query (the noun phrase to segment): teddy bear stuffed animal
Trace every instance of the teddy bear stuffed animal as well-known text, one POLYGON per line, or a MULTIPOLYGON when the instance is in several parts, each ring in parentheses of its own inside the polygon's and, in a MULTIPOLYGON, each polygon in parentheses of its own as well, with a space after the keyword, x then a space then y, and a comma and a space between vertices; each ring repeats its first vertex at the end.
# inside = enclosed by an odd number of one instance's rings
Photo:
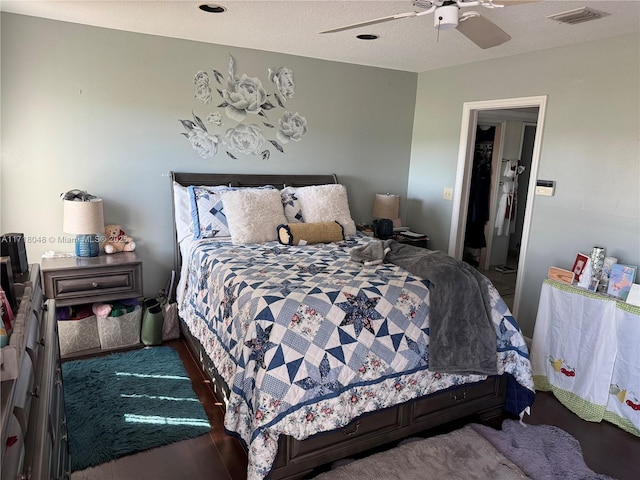
POLYGON ((106 237, 103 243, 103 249, 105 253, 109 254, 126 251, 134 251, 136 246, 136 245, 132 238, 126 235, 124 231, 122 230, 120 225, 114 224, 110 224, 105 226, 104 232, 106 237))

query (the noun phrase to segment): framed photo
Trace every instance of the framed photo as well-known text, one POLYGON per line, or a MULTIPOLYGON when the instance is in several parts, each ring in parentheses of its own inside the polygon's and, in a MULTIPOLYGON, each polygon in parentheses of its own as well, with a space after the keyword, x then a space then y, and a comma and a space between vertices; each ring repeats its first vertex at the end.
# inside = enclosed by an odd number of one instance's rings
POLYGON ((574 262, 572 270, 575 280, 579 282, 581 279, 581 275, 587 264, 589 257, 581 253, 578 253, 574 262))
POLYGON ((592 278, 588 287, 588 290, 592 292, 596 292, 600 281, 597 279, 592 278))
POLYGON ((640 306, 640 284, 633 284, 631 287, 629 294, 627 297, 626 302, 632 305, 639 306, 640 306))
POLYGON ((612 264, 607 293, 607 294, 626 302, 627 296, 628 296, 635 279, 637 268, 636 266, 620 264, 612 264))
POLYGON ((554 280, 564 283, 571 284, 573 283, 575 274, 571 271, 552 266, 548 269, 548 278, 554 280))

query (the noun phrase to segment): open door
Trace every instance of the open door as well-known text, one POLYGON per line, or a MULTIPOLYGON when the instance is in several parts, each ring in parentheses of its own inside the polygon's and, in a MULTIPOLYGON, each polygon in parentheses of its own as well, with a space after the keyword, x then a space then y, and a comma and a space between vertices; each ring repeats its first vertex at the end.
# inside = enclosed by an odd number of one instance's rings
MULTIPOLYGON (((520 195, 520 200, 523 211, 517 256, 517 267, 513 301, 511 311, 516 317, 522 284, 522 272, 524 268, 532 211, 538 167, 546 101, 546 96, 464 103, 456 182, 450 235, 449 254, 455 258, 462 260, 465 253, 465 234, 468 217, 472 187, 473 164, 480 117, 483 124, 492 124, 501 126, 501 138, 493 144, 493 162, 499 161, 501 165, 493 165, 494 170, 504 174, 503 159, 511 156, 518 160, 521 155, 525 131, 523 126, 516 142, 512 137, 509 141, 505 135, 508 124, 517 114, 536 112, 535 119, 531 124, 535 125, 530 166, 525 187, 526 195, 520 195)), ((492 229, 496 222, 495 210, 500 199, 499 194, 500 180, 494 172, 492 180, 491 197, 490 201, 493 214, 488 226, 492 229)), ((486 252, 482 260, 484 267, 492 263, 491 257, 486 258, 490 253, 486 252)), ((495 248, 493 235, 489 236, 490 250, 495 248)), ((512 245, 507 239, 506 245, 512 245)))

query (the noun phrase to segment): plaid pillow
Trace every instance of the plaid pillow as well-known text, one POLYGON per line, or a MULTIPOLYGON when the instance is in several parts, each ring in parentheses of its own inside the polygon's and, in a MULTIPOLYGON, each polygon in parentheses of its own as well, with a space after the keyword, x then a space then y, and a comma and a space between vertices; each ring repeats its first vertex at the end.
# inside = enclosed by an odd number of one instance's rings
POLYGON ((227 220, 223 210, 222 194, 234 188, 222 185, 209 187, 199 186, 189 186, 188 190, 191 203, 191 212, 194 231, 194 239, 209 238, 230 237, 227 220))

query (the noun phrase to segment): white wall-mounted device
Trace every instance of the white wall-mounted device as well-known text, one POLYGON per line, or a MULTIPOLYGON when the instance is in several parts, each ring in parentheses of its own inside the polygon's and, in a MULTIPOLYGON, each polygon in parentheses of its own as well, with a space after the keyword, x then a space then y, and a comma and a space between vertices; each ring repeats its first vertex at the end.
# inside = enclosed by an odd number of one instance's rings
POLYGON ((536 195, 547 196, 553 196, 555 192, 555 181, 547 180, 537 180, 536 185, 535 191, 536 195))

